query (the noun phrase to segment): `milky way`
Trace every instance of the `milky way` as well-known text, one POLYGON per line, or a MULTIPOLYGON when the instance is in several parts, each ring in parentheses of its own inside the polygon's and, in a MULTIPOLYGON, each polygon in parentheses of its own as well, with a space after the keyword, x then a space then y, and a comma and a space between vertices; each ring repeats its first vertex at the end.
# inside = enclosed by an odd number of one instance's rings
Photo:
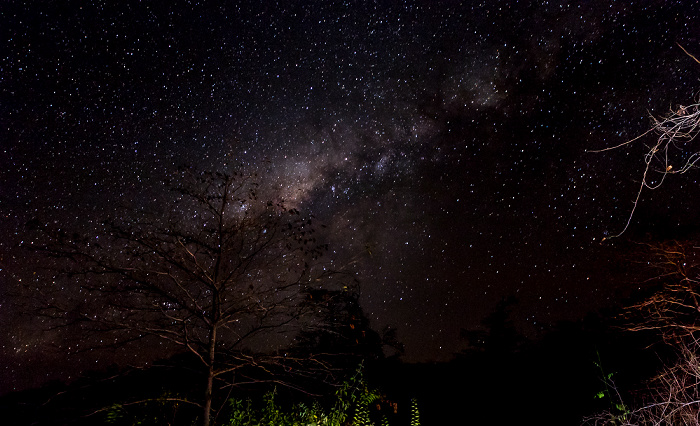
MULTIPOLYGON (((214 170, 230 162, 259 173, 271 195, 316 215, 332 229, 331 247, 338 262, 352 262, 362 283, 362 303, 375 328, 397 326, 408 360, 446 360, 463 347, 459 329, 475 327, 506 295, 518 297, 514 320, 523 333, 533 337, 561 319, 575 319, 614 300, 621 283, 612 278, 614 248, 599 245, 600 239, 624 227, 643 167, 644 143, 597 155, 586 151, 615 145, 649 129, 649 113, 662 115, 677 103, 693 103, 700 67, 677 46, 700 55, 698 7, 694 2, 590 2, 565 6, 554 2, 459 2, 410 1, 388 4, 368 2, 294 2, 261 6, 254 2, 113 2, 4 2, 0 7, 2 46, 0 77, 2 139, 0 204, 4 222, 0 247, 3 265, 1 313, 5 333, 2 351, 9 361, 3 375, 13 379, 31 364, 21 354, 42 351, 51 339, 37 332, 37 323, 15 320, 9 292, 32 278, 14 245, 24 238, 23 224, 36 216, 88 228, 128 199, 134 206, 148 205, 162 189, 158 180, 183 164, 214 170)), ((685 201, 695 176, 669 182, 665 189, 644 198, 629 234, 643 234, 650 223, 673 225, 693 223, 693 204, 685 201)))

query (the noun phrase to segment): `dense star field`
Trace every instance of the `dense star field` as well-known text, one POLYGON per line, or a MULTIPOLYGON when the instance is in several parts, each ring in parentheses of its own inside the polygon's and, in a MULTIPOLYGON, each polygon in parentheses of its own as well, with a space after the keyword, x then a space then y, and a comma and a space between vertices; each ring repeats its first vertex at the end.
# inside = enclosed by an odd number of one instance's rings
MULTIPOLYGON (((504 297, 516 296, 513 319, 521 332, 532 338, 543 334, 558 321, 579 318, 602 307, 616 305, 628 287, 615 242, 600 241, 623 230, 639 187, 649 140, 643 138, 617 150, 595 153, 589 151, 617 145, 649 130, 653 116, 696 102, 700 65, 681 49, 700 56, 700 6, 692 1, 581 2, 577 4, 548 1, 413 1, 395 2, 201 2, 185 1, 1 2, 0 7, 0 183, 0 324, 0 392, 36 384, 63 371, 60 354, 67 351, 51 332, 41 332, 41 320, 19 316, 11 295, 32 283, 34 272, 17 245, 27 237, 24 224, 33 219, 88 230, 125 203, 135 209, 156 205, 163 190, 162 180, 183 164, 212 171, 233 163, 258 174, 267 195, 315 216, 332 230, 331 256, 338 265, 351 264, 362 284, 361 302, 375 329, 394 325, 406 348, 405 361, 445 361, 465 346, 459 330, 476 328, 504 297)), ((698 204, 693 195, 698 174, 670 177, 659 190, 644 192, 625 237, 665 236, 694 231, 698 204)))

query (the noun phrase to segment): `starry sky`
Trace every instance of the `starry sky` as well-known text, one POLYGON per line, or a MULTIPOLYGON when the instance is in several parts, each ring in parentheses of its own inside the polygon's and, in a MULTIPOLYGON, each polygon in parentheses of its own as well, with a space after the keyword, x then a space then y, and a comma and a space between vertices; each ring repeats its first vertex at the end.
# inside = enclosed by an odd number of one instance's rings
MULTIPOLYGON (((33 218, 89 229, 127 200, 139 208, 159 198, 161 179, 183 164, 213 171, 233 162, 260 174, 264 186, 293 206, 313 214, 332 229, 331 249, 338 263, 351 262, 362 284, 362 304, 376 330, 395 325, 409 361, 445 361, 465 346, 459 330, 476 328, 504 297, 517 297, 512 316, 520 331, 531 338, 543 334, 558 321, 576 319, 603 306, 617 304, 627 285, 619 266, 621 248, 601 240, 623 229, 638 189, 648 142, 643 139, 615 151, 588 152, 622 143, 650 129, 651 118, 697 101, 700 66, 678 46, 700 56, 700 7, 695 1, 426 1, 74 1, 48 2, 4 0, 0 5, 0 268, 0 319, 4 325, 0 339, 6 382, 24 380, 51 342, 36 322, 18 318, 11 294, 33 278, 16 245, 25 238, 24 223, 33 218)), ((698 205, 687 191, 697 187, 693 173, 668 180, 661 189, 643 194, 626 238, 693 232, 698 205)))

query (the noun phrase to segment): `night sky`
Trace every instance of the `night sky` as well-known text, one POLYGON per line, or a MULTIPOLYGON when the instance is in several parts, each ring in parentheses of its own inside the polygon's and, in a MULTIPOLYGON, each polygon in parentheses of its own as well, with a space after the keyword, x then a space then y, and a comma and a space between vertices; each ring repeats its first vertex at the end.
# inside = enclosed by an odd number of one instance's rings
MULTIPOLYGON (((534 339, 562 320, 575 320, 604 306, 615 306, 628 286, 618 264, 623 256, 619 244, 600 241, 623 230, 639 186, 649 136, 621 149, 599 153, 586 152, 622 143, 650 129, 651 118, 697 101, 700 65, 678 47, 700 56, 700 7, 696 1, 583 1, 576 4, 548 1, 336 1, 235 2, 159 1, 115 1, 3 1, 0 5, 0 268, 0 381, 6 390, 37 383, 61 369, 61 343, 54 334, 39 332, 40 323, 18 316, 11 295, 32 280, 33 268, 16 245, 26 238, 24 223, 32 219, 88 229, 126 202, 137 208, 153 204, 163 190, 162 179, 184 164, 211 171, 233 162, 259 174, 272 195, 316 216, 332 230, 332 256, 339 265, 351 262, 362 284, 361 302, 375 329, 393 325, 406 348, 405 361, 446 361, 465 346, 459 330, 476 328, 504 297, 517 297, 512 319, 523 334, 534 339)), ((670 177, 659 190, 644 193, 625 238, 658 238, 695 231, 697 173, 670 177)))

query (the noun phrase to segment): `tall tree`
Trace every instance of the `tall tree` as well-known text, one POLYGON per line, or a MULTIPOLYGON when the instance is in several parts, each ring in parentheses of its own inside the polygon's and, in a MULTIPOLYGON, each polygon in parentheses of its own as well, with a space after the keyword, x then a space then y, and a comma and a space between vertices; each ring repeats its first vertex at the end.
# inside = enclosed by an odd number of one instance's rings
POLYGON ((312 353, 321 359, 328 360, 328 364, 338 368, 354 368, 362 361, 384 359, 387 353, 394 357, 403 353, 403 346, 396 337, 396 329, 387 326, 381 334, 371 328, 369 319, 360 305, 358 286, 346 286, 340 290, 326 289, 322 288, 309 291, 307 301, 315 311, 318 322, 310 327, 303 329, 296 337, 296 343, 294 350, 299 353, 312 353))
POLYGON ((204 391, 201 402, 203 426, 212 423, 214 383, 241 368, 253 365, 286 364, 298 361, 271 351, 264 355, 250 349, 260 348, 264 339, 291 342, 297 330, 311 327, 324 319, 313 319, 314 307, 309 296, 312 289, 340 289, 347 274, 333 274, 319 260, 328 247, 318 241, 313 217, 304 215, 280 202, 260 200, 255 176, 240 173, 200 172, 184 170, 172 180, 173 201, 159 210, 138 214, 134 211, 107 221, 88 235, 71 234, 34 223, 45 239, 31 246, 53 258, 52 267, 60 272, 39 289, 45 304, 40 312, 63 325, 78 325, 85 332, 109 333, 111 344, 147 337, 154 337, 194 354, 206 371, 204 391))

